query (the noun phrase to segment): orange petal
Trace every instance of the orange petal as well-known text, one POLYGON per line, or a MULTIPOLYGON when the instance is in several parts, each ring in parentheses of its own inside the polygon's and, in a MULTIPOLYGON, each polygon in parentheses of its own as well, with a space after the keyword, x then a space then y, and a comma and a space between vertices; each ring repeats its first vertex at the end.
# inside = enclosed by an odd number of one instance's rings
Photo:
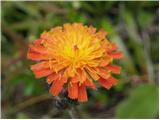
POLYGON ((100 39, 105 39, 105 38, 107 34, 107 32, 103 29, 99 30, 96 34, 96 36, 100 39))
POLYGON ((42 39, 48 40, 46 39, 49 37, 49 33, 47 32, 43 32, 40 36, 41 40, 42 39))
POLYGON ((97 73, 98 72, 90 67, 86 67, 86 69, 89 74, 94 80, 98 80, 100 78, 97 73))
POLYGON ((100 84, 107 89, 110 89, 113 85, 117 84, 117 80, 111 76, 107 79, 100 78, 99 81, 100 84))
POLYGON ((110 51, 114 51, 118 49, 118 47, 115 43, 111 43, 111 46, 110 51))
POLYGON ((86 86, 82 85, 78 87, 78 101, 81 102, 86 102, 88 99, 87 95, 86 86))
POLYGON ((44 47, 44 46, 36 44, 32 44, 28 47, 30 47, 30 49, 38 53, 45 54, 47 53, 47 48, 44 47))
POLYGON ((78 70, 78 80, 81 84, 82 83, 86 80, 87 76, 84 70, 78 70))
POLYGON ((106 79, 100 78, 99 81, 100 85, 107 89, 110 89, 112 85, 112 84, 109 83, 106 79))
POLYGON ((39 61, 40 60, 47 60, 47 57, 39 53, 32 51, 34 50, 29 49, 28 53, 27 54, 27 58, 33 60, 39 61))
POLYGON ((61 82, 62 80, 65 84, 67 82, 68 78, 63 75, 61 79, 61 82))
POLYGON ((114 65, 110 64, 105 67, 105 68, 112 71, 112 72, 116 74, 120 74, 121 68, 121 67, 114 65))
POLYGON ((103 40, 101 46, 101 48, 103 48, 107 51, 108 51, 108 47, 110 44, 111 43, 107 40, 103 40))
POLYGON ((75 75, 76 71, 76 69, 71 66, 69 66, 66 70, 66 75, 70 77, 73 77, 75 75))
POLYGON ((67 65, 60 64, 56 63, 58 62, 54 63, 55 62, 51 63, 51 67, 53 68, 55 72, 57 72, 61 70, 67 66, 67 65))
POLYGON ((123 53, 121 52, 113 52, 109 54, 111 55, 110 56, 114 58, 115 59, 119 59, 123 57, 123 53))
POLYGON ((45 68, 49 68, 50 66, 49 67, 49 62, 45 61, 44 62, 36 63, 38 64, 31 65, 31 70, 40 70, 45 68))
POLYGON ((95 28, 92 26, 91 25, 88 29, 88 31, 89 33, 94 34, 96 32, 96 28, 95 28))
POLYGON ((71 97, 69 98, 74 99, 78 98, 78 87, 77 83, 74 83, 68 87, 68 97, 71 97))
POLYGON ((77 83, 79 81, 77 76, 75 76, 71 78, 71 82, 73 83, 77 83))
POLYGON ((109 72, 108 72, 105 70, 101 68, 99 68, 98 71, 100 76, 105 79, 108 79, 109 75, 110 76, 109 72))
POLYGON ((38 45, 42 44, 42 39, 38 39, 32 42, 35 44, 40 44, 38 45))
POLYGON ((50 89, 50 93, 54 96, 57 96, 61 91, 63 87, 64 83, 61 79, 59 79, 55 80, 55 81, 52 85, 50 89))
POLYGON ((118 81, 113 77, 111 76, 107 79, 112 85, 116 85, 118 81))
POLYGON ((50 84, 57 79, 60 78, 60 74, 58 74, 54 73, 50 75, 47 77, 47 83, 50 84))
POLYGON ((86 72, 83 70, 82 69, 81 78, 81 79, 83 83, 86 79, 86 72))
POLYGON ((96 89, 96 87, 94 83, 92 82, 94 81, 88 80, 87 80, 84 82, 85 86, 89 87, 93 89, 96 89))
POLYGON ((102 60, 100 64, 100 66, 105 66, 109 64, 112 60, 112 58, 108 55, 106 55, 102 60))
POLYGON ((47 76, 53 73, 53 70, 49 69, 43 69, 41 70, 40 70, 36 71, 38 70, 33 70, 34 73, 36 78, 39 78, 47 76))
POLYGON ((109 64, 109 62, 105 60, 102 60, 100 64, 100 66, 107 66, 105 65, 109 64))

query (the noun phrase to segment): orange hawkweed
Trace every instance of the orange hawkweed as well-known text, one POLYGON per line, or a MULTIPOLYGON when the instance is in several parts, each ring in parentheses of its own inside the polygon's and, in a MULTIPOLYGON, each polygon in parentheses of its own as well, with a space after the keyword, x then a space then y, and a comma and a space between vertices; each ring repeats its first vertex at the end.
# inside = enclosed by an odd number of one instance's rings
POLYGON ((103 30, 96 31, 95 27, 90 26, 90 27, 84 25, 80 23, 76 23, 70 24, 68 23, 63 25, 63 27, 59 26, 51 29, 50 31, 42 33, 39 39, 35 40, 31 45, 30 43, 27 58, 39 62, 36 64, 31 66, 31 69, 35 75, 36 78, 47 77, 47 83, 51 85, 50 89, 50 93, 54 96, 56 96, 60 93, 66 83, 66 88, 68 91, 68 97, 72 99, 76 99, 80 102, 84 102, 88 100, 86 88, 89 87, 93 89, 97 89, 94 82, 98 82, 99 84, 109 90, 113 85, 117 84, 117 80, 113 77, 112 77, 111 73, 120 74, 121 67, 112 64, 113 59, 118 59, 123 57, 122 52, 116 52, 117 48, 116 44, 109 42, 106 37, 107 33, 103 30))

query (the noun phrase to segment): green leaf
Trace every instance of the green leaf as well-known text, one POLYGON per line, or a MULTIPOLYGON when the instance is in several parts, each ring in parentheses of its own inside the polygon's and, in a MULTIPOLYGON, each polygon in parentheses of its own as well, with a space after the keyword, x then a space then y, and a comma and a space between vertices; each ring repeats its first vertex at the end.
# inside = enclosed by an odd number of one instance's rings
POLYGON ((124 82, 120 80, 118 84, 114 87, 116 91, 120 91, 124 90, 125 86, 125 83, 124 82))
POLYGON ((138 119, 144 118, 142 119, 149 118, 155 118, 158 113, 158 90, 157 86, 153 85, 141 85, 136 88, 131 90, 129 97, 118 105, 116 113, 116 117, 119 118, 133 118, 140 118, 138 119))
POLYGON ((29 117, 27 114, 23 113, 18 113, 17 115, 17 119, 28 119, 29 117))
POLYGON ((102 29, 103 28, 104 28, 110 36, 115 35, 116 34, 115 29, 112 25, 110 21, 106 18, 103 18, 101 22, 102 29))
POLYGON ((120 13, 121 17, 124 21, 125 26, 127 30, 129 37, 131 37, 133 41, 134 41, 138 44, 141 44, 141 39, 138 33, 138 28, 135 20, 132 12, 129 11, 124 8, 123 8, 120 13))
POLYGON ((152 23, 156 14, 155 12, 155 14, 147 12, 142 11, 142 13, 141 11, 138 15, 138 22, 141 28, 145 29, 147 27, 152 23))
POLYGON ((14 77, 11 81, 11 85, 14 87, 17 87, 15 86, 21 83, 23 83, 24 86, 23 93, 25 96, 34 95, 41 94, 39 93, 44 93, 45 91, 45 89, 43 85, 44 82, 40 81, 41 80, 36 80, 32 72, 30 71, 24 71, 24 72, 14 77))
POLYGON ((124 8, 123 8, 121 12, 121 15, 124 20, 126 31, 127 29, 129 39, 128 44, 128 48, 129 48, 133 51, 133 55, 135 63, 137 64, 141 71, 143 71, 147 70, 147 61, 144 50, 144 43, 143 43, 141 38, 138 32, 138 27, 135 20, 132 12, 128 11, 124 8))

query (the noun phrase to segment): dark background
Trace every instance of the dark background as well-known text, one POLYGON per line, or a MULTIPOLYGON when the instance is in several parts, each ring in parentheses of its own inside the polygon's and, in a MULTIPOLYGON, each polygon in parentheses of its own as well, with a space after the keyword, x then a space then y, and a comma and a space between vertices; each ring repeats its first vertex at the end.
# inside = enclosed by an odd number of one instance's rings
POLYGON ((30 65, 34 63, 26 59, 26 55, 28 44, 38 38, 43 31, 58 25, 63 25, 64 23, 77 22, 81 22, 87 25, 92 25, 97 28, 103 28, 108 32, 108 36, 110 40, 118 44, 119 50, 123 51, 125 56, 123 59, 114 61, 122 67, 122 71, 120 75, 113 75, 119 80, 119 84, 109 90, 100 87, 97 91, 88 90, 89 96, 88 102, 75 105, 76 118, 158 118, 158 82, 159 60, 159 42, 158 38, 159 30, 159 14, 158 12, 159 8, 158 1, 148 2, 97 2, 99 1, 91 2, 80 2, 76 1, 74 2, 1 2, 1 23, 2 27, 1 42, 1 71, 1 88, 2 92, 1 96, 2 110, 2 118, 71 118, 70 110, 69 108, 63 109, 59 109, 56 107, 54 98, 48 93, 48 87, 44 78, 39 80, 36 79, 30 69, 30 65))

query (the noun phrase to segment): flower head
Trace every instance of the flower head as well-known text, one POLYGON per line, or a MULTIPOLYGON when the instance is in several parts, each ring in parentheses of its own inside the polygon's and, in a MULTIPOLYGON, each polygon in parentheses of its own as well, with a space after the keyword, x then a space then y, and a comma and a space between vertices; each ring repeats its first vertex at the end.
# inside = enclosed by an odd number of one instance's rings
POLYGON ((84 25, 80 23, 74 23, 72 24, 64 24, 63 27, 56 27, 47 32, 42 33, 39 39, 35 40, 32 44, 30 44, 27 56, 29 60, 30 59, 39 62, 36 64, 31 66, 31 70, 32 70, 36 77, 36 78, 47 77, 47 84, 51 84, 50 91, 56 97, 61 91, 64 86, 68 91, 68 97, 72 99, 76 99, 81 102, 87 101, 87 96, 86 87, 89 87, 93 89, 97 89, 94 82, 98 82, 101 85, 107 89, 109 89, 118 82, 114 77, 112 77, 111 73, 119 74, 121 68, 118 66, 112 64, 113 59, 118 59, 123 56, 122 52, 116 52, 117 46, 113 43, 112 43, 105 38, 107 33, 103 30, 96 31, 95 27, 90 26, 90 27, 84 25))

